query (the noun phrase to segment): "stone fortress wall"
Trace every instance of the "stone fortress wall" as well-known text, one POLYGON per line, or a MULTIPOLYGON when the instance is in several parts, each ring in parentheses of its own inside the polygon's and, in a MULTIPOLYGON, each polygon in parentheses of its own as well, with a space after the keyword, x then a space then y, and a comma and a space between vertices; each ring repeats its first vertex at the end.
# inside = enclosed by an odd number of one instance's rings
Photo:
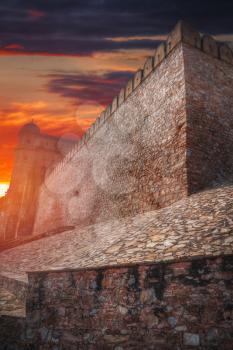
POLYGON ((233 258, 225 256, 221 258, 202 258, 169 263, 145 264, 129 266, 113 267, 82 271, 54 271, 29 274, 28 316, 31 321, 27 328, 32 335, 31 341, 38 344, 43 350, 55 349, 55 343, 59 344, 63 349, 98 350, 139 350, 143 349, 174 350, 180 349, 185 350, 197 349, 202 350, 232 349, 232 320, 231 313, 233 292, 230 281, 232 277, 233 258), (42 303, 41 293, 44 297, 42 303))
POLYGON ((232 157, 233 81, 232 52, 225 44, 217 44, 208 36, 202 37, 188 26, 179 24, 168 38, 167 43, 157 49, 155 58, 147 60, 143 72, 138 73, 79 143, 45 180, 40 189, 34 234, 50 230, 57 233, 46 237, 38 235, 17 247, 0 252, 0 286, 19 294, 26 304, 26 317, 0 316, 0 345, 6 350, 56 350, 60 349, 101 350, 189 350, 194 349, 203 350, 232 349, 233 310, 232 297, 233 258, 232 215, 233 210, 232 157), (76 227, 65 230, 67 223, 76 227))
POLYGON ((180 125, 185 123, 185 110, 184 106, 185 94, 182 48, 181 46, 149 76, 114 113, 95 132, 85 144, 73 153, 73 157, 67 163, 63 163, 63 168, 55 174, 51 174, 46 180, 40 195, 37 216, 35 226, 35 233, 40 233, 49 228, 52 229, 69 224, 87 224, 97 221, 102 221, 115 217, 132 215, 136 213, 166 206, 186 195, 185 146, 185 133, 183 128, 177 137, 176 132, 180 125), (174 95, 173 89, 179 92, 174 95), (169 175, 173 173, 173 178, 169 175))
POLYGON ((160 45, 156 50, 154 56, 147 59, 143 70, 139 70, 86 133, 81 140, 47 178, 41 188, 34 230, 35 234, 72 224, 84 225, 123 216, 130 216, 142 212, 164 207, 190 194, 220 182, 230 180, 233 169, 232 123, 233 105, 233 55, 231 49, 225 44, 216 43, 210 36, 203 36, 181 21, 168 37, 167 42, 160 45))

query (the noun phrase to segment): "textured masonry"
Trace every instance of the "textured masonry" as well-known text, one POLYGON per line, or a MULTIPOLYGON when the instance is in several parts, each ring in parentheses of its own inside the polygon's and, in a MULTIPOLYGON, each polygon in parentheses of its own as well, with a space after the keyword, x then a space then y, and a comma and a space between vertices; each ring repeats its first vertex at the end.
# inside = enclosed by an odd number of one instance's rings
POLYGON ((168 37, 167 42, 160 45, 139 71, 100 116, 78 144, 47 178, 41 190, 34 233, 49 232, 34 237, 23 244, 0 254, 0 286, 18 292, 21 300, 27 295, 27 319, 0 316, 0 349, 5 350, 107 350, 215 350, 219 349, 232 350, 233 336, 233 292, 232 285, 233 273, 232 200, 233 148, 233 58, 231 49, 227 45, 217 43, 209 36, 202 36, 190 27, 180 22, 168 37), (28 293, 26 293, 27 272, 30 268, 28 293))
MULTIPOLYGON (((112 103, 113 107, 110 114, 109 106, 106 111, 105 110, 100 117, 105 115, 107 111, 107 117, 116 110, 118 106, 120 106, 129 95, 129 90, 136 88, 142 81, 143 79, 147 77, 152 70, 156 68, 159 63, 164 59, 165 59, 166 55, 170 52, 181 42, 185 43, 191 46, 202 50, 206 53, 215 58, 218 58, 228 63, 233 64, 233 51, 227 44, 223 43, 216 42, 211 36, 205 35, 201 37, 200 33, 193 28, 188 24, 181 21, 176 25, 173 31, 169 34, 166 42, 159 45, 155 51, 154 57, 150 57, 146 60, 143 71, 139 70, 135 75, 134 82, 129 81, 124 89, 120 90, 119 97, 114 99, 112 103)), ((93 124, 95 130, 97 128, 98 122, 93 124)), ((66 161, 64 161, 65 166, 66 161)))
POLYGON ((186 196, 203 189, 231 179, 233 171, 232 121, 233 109, 233 67, 230 63, 233 57, 231 49, 225 44, 219 44, 208 36, 202 36, 188 25, 180 22, 169 35, 166 43, 161 44, 155 51, 154 55, 146 60, 143 70, 139 70, 97 120, 72 153, 59 166, 59 170, 49 176, 41 189, 36 221, 34 229, 35 234, 74 224, 84 225, 165 207, 186 196), (65 182, 69 190, 65 194, 59 193, 65 182), (73 205, 76 210, 70 210, 73 205), (123 189, 128 189, 123 194, 123 189), (43 203, 47 203, 46 209, 43 203))
POLYGON ((63 349, 98 350, 108 349, 145 350, 155 349, 166 350, 179 349, 183 350, 194 349, 204 350, 209 349, 218 349, 231 350, 233 341, 232 330, 233 325, 232 310, 233 291, 231 282, 233 275, 233 263, 232 256, 227 257, 206 258, 169 263, 161 263, 149 265, 137 265, 93 270, 75 271, 46 272, 29 274, 30 285, 27 305, 30 322, 28 326, 28 333, 34 342, 43 350, 49 350, 59 346, 63 349))
POLYGON ((118 98, 119 106, 112 115, 113 106, 109 106, 100 119, 104 120, 94 132, 90 131, 85 137, 82 145, 56 176, 50 176, 41 190, 34 233, 41 233, 60 226, 72 224, 86 224, 103 221, 116 217, 129 216, 138 213, 167 206, 187 195, 185 152, 185 128, 175 137, 180 123, 185 122, 185 84, 182 46, 180 43, 169 55, 156 70, 151 71, 152 59, 148 65, 148 77, 139 83, 142 76, 142 71, 138 72, 135 78, 128 83, 127 88, 122 90, 118 98), (69 189, 65 194, 60 193, 62 188, 69 189), (134 79, 139 86, 134 88, 134 79))

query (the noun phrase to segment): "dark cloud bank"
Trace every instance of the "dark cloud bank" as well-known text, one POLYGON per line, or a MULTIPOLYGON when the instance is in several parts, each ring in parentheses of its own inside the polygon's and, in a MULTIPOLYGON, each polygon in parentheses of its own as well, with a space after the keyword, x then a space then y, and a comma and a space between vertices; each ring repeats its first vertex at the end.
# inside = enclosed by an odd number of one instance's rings
POLYGON ((120 89, 129 78, 132 74, 129 72, 114 72, 112 73, 107 73, 103 75, 98 75, 92 74, 88 75, 76 74, 51 74, 46 77, 50 79, 47 87, 49 92, 58 94, 63 97, 72 98, 77 105, 82 104, 94 104, 98 103, 105 106, 111 101, 112 97, 118 93, 120 89))
POLYGON ((188 21, 200 30, 212 34, 222 34, 233 33, 233 2, 224 0, 219 2, 209 1, 191 1, 183 0, 179 1, 139 0, 43 0, 2 0, 0 4, 0 42, 1 48, 14 44, 20 45, 24 48, 10 48, 6 50, 23 51, 27 53, 37 53, 79 55, 91 55, 96 52, 111 51, 128 48, 154 48, 157 44, 151 40, 131 40, 127 42, 114 42, 105 38, 157 35, 168 33, 179 19, 184 19, 188 21))
MULTIPOLYGON (((14 54, 72 55, 77 56, 90 56, 98 52, 112 52, 122 49, 154 49, 159 42, 154 40, 133 38, 129 40, 122 40, 114 41, 115 38, 141 37, 167 34, 174 26, 178 20, 183 19, 189 22, 199 30, 211 34, 233 34, 233 1, 193 1, 182 0, 178 1, 140 0, 0 0, 0 51, 10 52, 14 54)), ((74 74, 67 74, 61 73, 46 75, 48 83, 47 87, 48 91, 73 100, 76 105, 82 103, 107 105, 113 97, 130 77, 130 72, 107 73, 101 76, 93 74, 88 75, 74 74)))

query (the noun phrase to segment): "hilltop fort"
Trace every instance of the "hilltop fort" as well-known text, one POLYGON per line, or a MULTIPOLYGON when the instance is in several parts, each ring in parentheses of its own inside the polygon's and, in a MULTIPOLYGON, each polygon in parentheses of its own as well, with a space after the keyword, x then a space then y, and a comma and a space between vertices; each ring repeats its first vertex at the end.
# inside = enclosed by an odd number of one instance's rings
POLYGON ((77 144, 65 142, 65 154, 58 151, 58 140, 42 134, 35 123, 28 124, 21 129, 11 185, 2 209, 1 223, 0 286, 17 297, 24 304, 27 299, 26 315, 16 318, 7 315, 0 317, 1 340, 15 349, 87 349, 94 350, 113 349, 117 350, 138 349, 232 349, 233 309, 232 275, 233 271, 232 247, 233 173, 233 54, 230 47, 198 32, 187 24, 180 21, 168 37, 120 92, 77 144))

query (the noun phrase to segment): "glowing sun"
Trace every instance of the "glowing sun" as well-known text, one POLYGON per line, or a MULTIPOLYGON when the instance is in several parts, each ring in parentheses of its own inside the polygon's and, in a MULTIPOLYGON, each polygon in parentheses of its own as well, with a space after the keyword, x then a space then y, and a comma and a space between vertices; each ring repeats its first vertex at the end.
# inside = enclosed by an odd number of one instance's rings
POLYGON ((0 183, 0 197, 6 196, 5 195, 9 187, 9 184, 0 183))

